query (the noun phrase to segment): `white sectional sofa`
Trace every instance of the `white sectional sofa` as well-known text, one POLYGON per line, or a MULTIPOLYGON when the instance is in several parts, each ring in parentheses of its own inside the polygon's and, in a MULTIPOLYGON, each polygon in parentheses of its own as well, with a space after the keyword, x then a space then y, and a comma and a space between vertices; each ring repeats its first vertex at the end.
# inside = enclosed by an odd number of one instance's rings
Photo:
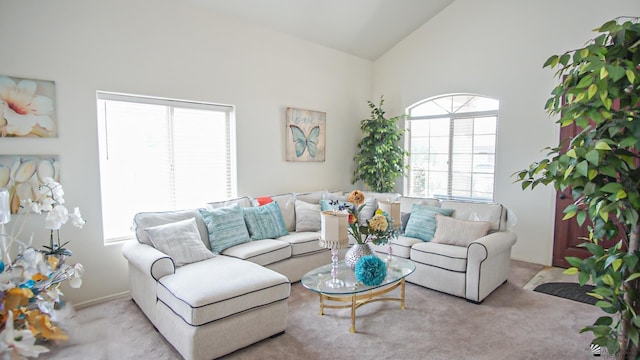
MULTIPOLYGON (((320 223, 320 199, 344 199, 344 192, 319 191, 305 194, 285 194, 256 198, 245 197, 228 201, 208 204, 206 210, 195 209, 179 211, 140 213, 134 218, 137 240, 123 246, 123 255, 128 260, 131 297, 158 330, 185 359, 213 359, 285 331, 287 326, 287 304, 291 282, 299 281, 304 274, 312 269, 330 262, 330 251, 318 246, 320 223), (237 219, 237 212, 244 214, 247 236, 227 236, 243 226, 237 219), (258 206, 265 200, 273 201, 267 205, 258 206)), ((422 214, 424 205, 430 211, 436 208, 450 210, 450 221, 474 222, 473 226, 483 223, 489 233, 463 246, 447 244, 447 237, 469 234, 447 234, 440 226, 438 235, 445 243, 427 242, 405 234, 392 241, 393 254, 411 259, 416 263, 416 271, 406 279, 414 283, 476 302, 480 302, 507 279, 511 247, 516 241, 516 234, 506 229, 507 211, 502 205, 470 203, 417 198, 399 197, 408 229, 423 231, 418 216, 405 215, 416 209, 422 214)), ((376 200, 396 198, 395 194, 368 194, 368 214, 377 207, 376 200)), ((387 253, 388 246, 373 246, 379 253, 387 253)), ((462 229, 466 223, 456 223, 449 228, 462 229)))

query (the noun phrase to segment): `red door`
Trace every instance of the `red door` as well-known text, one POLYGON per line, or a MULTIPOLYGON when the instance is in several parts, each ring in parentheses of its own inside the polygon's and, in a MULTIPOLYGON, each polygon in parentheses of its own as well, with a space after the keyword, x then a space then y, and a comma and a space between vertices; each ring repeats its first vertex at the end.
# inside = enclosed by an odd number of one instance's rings
MULTIPOLYGON (((565 259, 565 257, 577 257, 583 259, 592 255, 586 248, 576 246, 588 239, 588 232, 587 227, 592 225, 591 221, 587 218, 582 227, 578 226, 575 217, 564 221, 562 220, 564 216, 563 210, 575 200, 571 196, 571 189, 567 188, 564 192, 558 192, 556 195, 556 208, 554 234, 554 242, 552 264, 554 266, 567 268, 571 266, 565 259)), ((561 128, 560 133, 560 138, 563 139, 571 138, 577 134, 580 129, 574 124, 561 128)), ((601 244, 606 248, 615 245, 618 241, 618 239, 601 244)))

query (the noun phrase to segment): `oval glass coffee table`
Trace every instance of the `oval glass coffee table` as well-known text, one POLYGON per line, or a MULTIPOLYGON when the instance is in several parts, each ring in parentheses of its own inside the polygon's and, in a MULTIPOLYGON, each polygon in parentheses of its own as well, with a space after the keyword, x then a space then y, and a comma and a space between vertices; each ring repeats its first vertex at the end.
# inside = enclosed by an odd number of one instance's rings
POLYGON ((338 278, 344 281, 345 286, 337 288, 330 287, 326 283, 332 279, 332 264, 324 265, 309 272, 302 277, 301 282, 304 287, 320 294, 320 315, 324 315, 324 308, 332 309, 351 308, 351 323, 350 332, 355 334, 356 309, 365 304, 378 301, 398 301, 403 311, 405 307, 405 278, 415 270, 415 264, 409 259, 393 257, 391 261, 387 261, 387 276, 381 284, 376 286, 367 286, 357 281, 354 272, 343 261, 339 261, 338 272, 338 278), (382 296, 398 288, 400 286, 400 297, 382 296), (326 300, 332 303, 327 305, 326 300))

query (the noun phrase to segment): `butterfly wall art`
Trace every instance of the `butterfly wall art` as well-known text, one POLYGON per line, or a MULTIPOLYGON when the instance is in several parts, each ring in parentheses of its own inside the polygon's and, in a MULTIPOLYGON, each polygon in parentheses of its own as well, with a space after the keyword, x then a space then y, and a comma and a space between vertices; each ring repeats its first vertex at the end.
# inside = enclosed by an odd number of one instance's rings
POLYGON ((317 162, 321 162, 325 160, 325 145, 326 113, 317 111, 308 110, 293 108, 287 108, 286 113, 286 161, 317 162))

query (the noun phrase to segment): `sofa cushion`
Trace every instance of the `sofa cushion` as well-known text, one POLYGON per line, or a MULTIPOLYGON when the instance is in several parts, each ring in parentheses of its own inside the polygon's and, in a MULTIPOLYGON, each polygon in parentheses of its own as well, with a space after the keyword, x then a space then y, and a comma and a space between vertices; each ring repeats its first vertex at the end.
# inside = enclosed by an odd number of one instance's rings
POLYGON ((326 197, 327 191, 313 191, 315 192, 298 193, 295 195, 296 199, 309 203, 318 204, 320 200, 326 197))
POLYGON ((310 203, 317 204, 323 199, 333 200, 339 197, 344 197, 344 192, 337 190, 333 191, 321 190, 323 191, 318 191, 302 193, 296 193, 295 195, 296 199, 310 203))
POLYGON ((280 209, 285 226, 288 231, 295 231, 296 220, 295 205, 295 195, 292 193, 287 193, 283 194, 273 195, 270 197, 279 205, 280 209))
POLYGON ((436 214, 436 219, 437 225, 435 233, 431 242, 467 247, 472 242, 486 235, 491 227, 491 223, 484 221, 471 221, 459 220, 446 216, 436 214))
POLYGON ((266 239, 258 241, 253 241, 228 248, 221 254, 245 260, 261 265, 268 265, 291 257, 291 247, 287 242, 271 239, 266 239))
POLYGON ((364 191, 365 197, 372 197, 376 198, 377 201, 383 201, 390 202, 397 201, 401 196, 402 195, 398 193, 386 192, 378 192, 364 191))
POLYGON ((506 211, 503 205, 499 204, 482 203, 478 203, 458 201, 442 201, 442 208, 449 208, 455 210, 451 216, 455 219, 473 221, 487 221, 491 223, 491 230, 494 231, 506 230, 506 211))
POLYGON ((280 209, 277 202, 272 202, 262 206, 242 208, 242 210, 245 222, 250 234, 252 240, 273 239, 288 234, 280 209))
POLYGON ((209 209, 214 208, 226 207, 232 205, 237 204, 238 206, 242 208, 252 206, 252 202, 250 198, 246 196, 244 197, 243 197, 232 199, 222 201, 214 202, 207 203, 209 209))
POLYGON ((154 246, 145 230, 145 228, 166 224, 191 218, 195 218, 200 236, 204 244, 208 247, 209 245, 207 228, 197 209, 191 209, 189 210, 181 210, 161 212, 145 212, 137 213, 134 217, 134 226, 137 240, 141 243, 154 246))
POLYGON ((178 268, 174 274, 168 275, 160 279, 157 294, 158 300, 165 304, 177 315, 190 325, 199 326, 240 313, 289 298, 290 284, 286 277, 276 272, 253 263, 223 256, 216 256, 215 258, 191 264, 178 268), (203 286, 203 282, 209 282, 211 286, 203 286))
POLYGON ((413 197, 403 196, 399 198, 401 212, 407 213, 411 212, 413 204, 420 204, 427 205, 435 207, 441 207, 441 202, 437 199, 431 198, 413 197))
POLYGON ((378 207, 377 201, 375 197, 365 197, 365 201, 364 206, 360 211, 358 215, 358 222, 361 224, 366 224, 367 221, 373 217, 378 207))
POLYGON ((198 209, 208 229, 210 246, 213 252, 218 254, 229 247, 250 241, 250 237, 244 219, 242 210, 237 203, 232 205, 209 210, 203 209, 198 209))
POLYGON ((291 256, 303 255, 320 251, 325 250, 319 246, 319 242, 320 232, 293 232, 286 235, 278 238, 277 240, 283 241, 289 243, 291 247, 291 256))
POLYGON ((297 232, 313 232, 320 231, 321 225, 321 205, 308 203, 300 200, 295 200, 296 223, 295 230, 297 232))
POLYGON ((205 260, 215 256, 210 250, 206 248, 199 234, 195 218, 189 219, 147 228, 145 230, 154 246, 159 250, 172 258, 176 266, 181 266, 195 262, 205 260))
POLYGON ((455 272, 466 272, 467 264, 467 248, 458 246, 454 246, 429 242, 421 242, 416 244, 411 248, 410 259, 418 263, 427 265, 455 272))
POLYGON ((415 203, 417 204, 413 204, 411 214, 408 220, 404 234, 405 236, 417 238, 426 241, 431 241, 436 229, 436 222, 435 215, 438 214, 449 216, 454 211, 446 208, 439 208, 415 203))
MULTIPOLYGON (((424 243, 421 239, 401 235, 396 238, 392 238, 390 241, 392 247, 393 255, 405 258, 409 258, 411 249, 412 246, 418 243, 424 243)), ((381 250, 375 250, 382 252, 387 252, 388 245, 380 245, 379 248, 381 250)))

